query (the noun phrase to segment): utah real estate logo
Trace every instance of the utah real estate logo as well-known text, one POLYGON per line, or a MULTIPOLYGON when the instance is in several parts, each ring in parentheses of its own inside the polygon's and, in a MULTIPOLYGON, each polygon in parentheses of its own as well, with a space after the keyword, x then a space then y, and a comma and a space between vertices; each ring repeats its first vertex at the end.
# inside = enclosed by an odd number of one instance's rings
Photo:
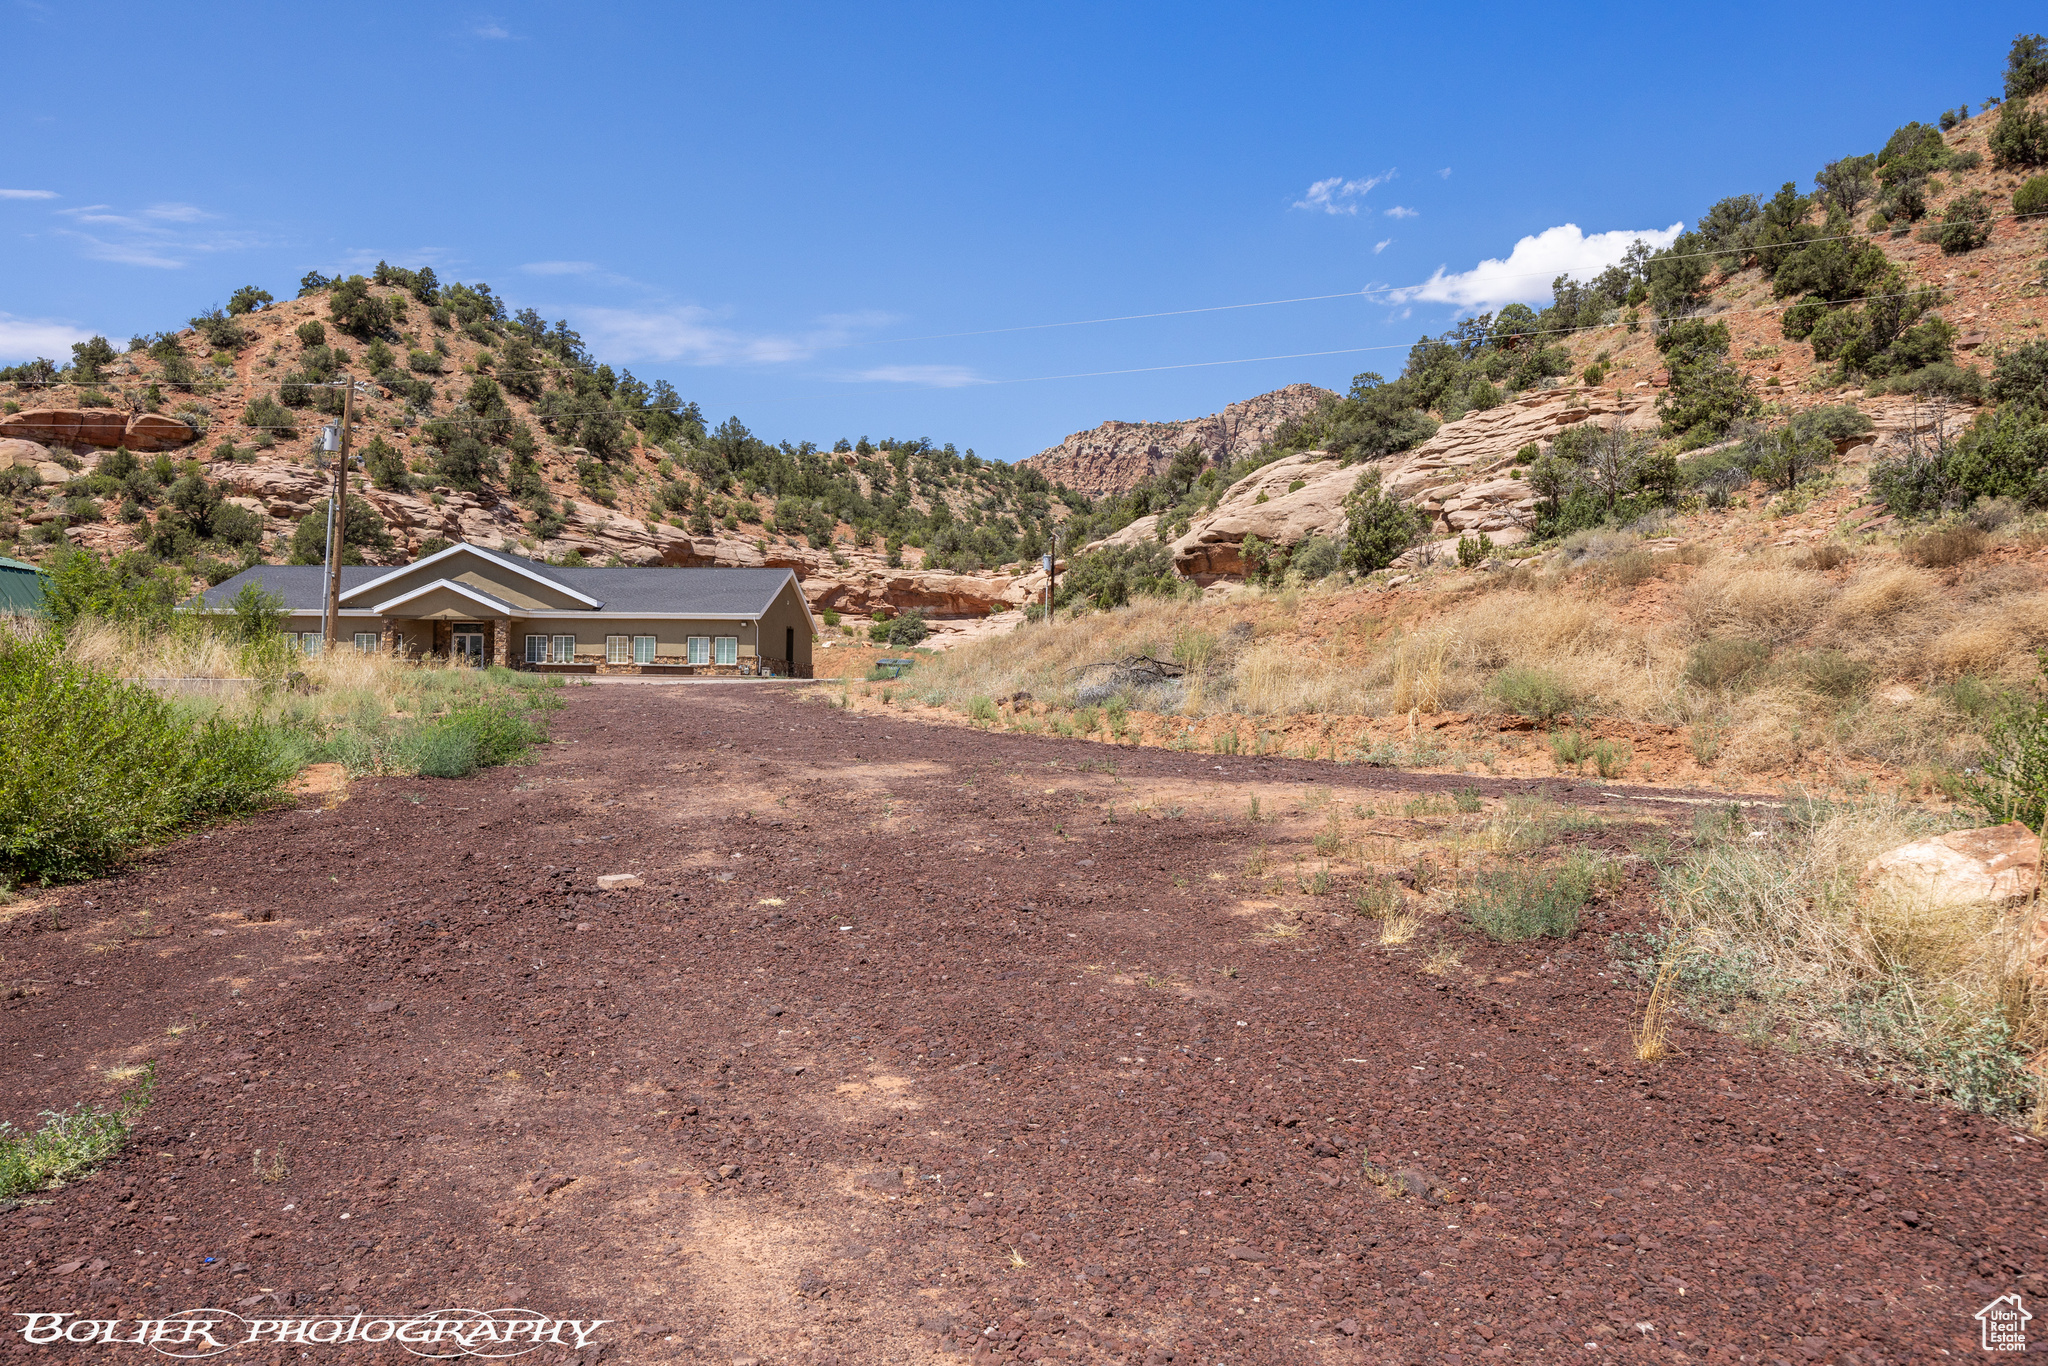
POLYGON ((1973 1316, 1980 1322, 1982 1347, 1984 1351, 2027 1352, 2025 1326, 2033 1316, 2025 1307, 2019 1293, 2009 1293, 1991 1301, 1973 1316))

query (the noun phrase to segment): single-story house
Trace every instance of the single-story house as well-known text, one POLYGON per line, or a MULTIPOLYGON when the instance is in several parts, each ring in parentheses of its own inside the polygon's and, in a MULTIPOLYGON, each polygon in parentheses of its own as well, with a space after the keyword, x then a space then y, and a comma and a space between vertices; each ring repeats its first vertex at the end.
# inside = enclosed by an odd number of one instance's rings
MULTIPOLYGON (((385 651, 413 657, 458 658, 540 672, 810 677, 817 623, 791 569, 562 567, 461 543, 399 567, 345 566, 341 569, 338 638, 363 651, 385 651)), ((247 585, 283 599, 284 628, 309 652, 322 647, 327 567, 257 565, 207 590, 195 605, 204 611, 224 613, 247 585)))

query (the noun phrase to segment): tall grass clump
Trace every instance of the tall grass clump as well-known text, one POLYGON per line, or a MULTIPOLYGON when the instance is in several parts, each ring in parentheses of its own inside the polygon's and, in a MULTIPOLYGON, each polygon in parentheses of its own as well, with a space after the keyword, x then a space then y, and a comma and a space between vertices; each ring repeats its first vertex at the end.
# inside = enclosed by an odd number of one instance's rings
POLYGON ((218 715, 192 720, 149 690, 63 656, 61 637, 47 632, 28 636, 0 635, 0 817, 0 872, 10 879, 52 883, 82 879, 104 871, 129 852, 198 822, 257 809, 278 799, 293 771, 290 751, 270 724, 218 715))
POLYGON ((2028 917, 1991 905, 1940 905, 1887 884, 1864 884, 1862 870, 1874 855, 1950 827, 1956 822, 1894 800, 1855 804, 1799 803, 1764 832, 1745 832, 1734 822, 1709 823, 1696 832, 1692 850, 1665 874, 1667 931, 1700 947, 1704 962, 1741 963, 1740 995, 1761 1000, 1806 1036, 1839 1045, 1917 1081, 1964 1108, 1997 1113, 2023 1111, 2035 1102, 2035 1085, 2024 1071, 2026 1054, 2048 1042, 2048 1004, 2026 966, 2023 938, 2028 917))
POLYGON ((68 1178, 88 1171, 120 1150, 135 1121, 150 1102, 155 1082, 154 1064, 148 1064, 137 1084, 126 1092, 112 1111, 85 1104, 66 1112, 43 1112, 44 1124, 34 1132, 22 1132, 0 1121, 0 1198, 8 1198, 59 1186, 68 1178))

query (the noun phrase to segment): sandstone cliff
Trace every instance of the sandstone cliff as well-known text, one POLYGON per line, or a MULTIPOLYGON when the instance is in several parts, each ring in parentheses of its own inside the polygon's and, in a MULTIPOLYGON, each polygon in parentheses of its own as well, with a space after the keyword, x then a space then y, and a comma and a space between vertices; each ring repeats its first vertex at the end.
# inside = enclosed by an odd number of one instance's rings
POLYGON ((1180 422, 1129 422, 1113 420, 1083 432, 1018 463, 1093 498, 1124 491, 1165 468, 1177 452, 1191 443, 1199 444, 1211 460, 1241 458, 1271 439, 1283 422, 1309 412, 1334 394, 1318 386, 1298 383, 1227 406, 1222 412, 1180 422))

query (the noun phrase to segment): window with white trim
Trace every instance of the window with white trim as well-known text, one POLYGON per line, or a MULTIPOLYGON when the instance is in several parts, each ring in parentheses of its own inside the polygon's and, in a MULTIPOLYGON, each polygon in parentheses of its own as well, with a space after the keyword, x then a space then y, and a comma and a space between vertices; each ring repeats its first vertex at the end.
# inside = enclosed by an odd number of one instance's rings
POLYGON ((571 664, 575 663, 576 638, 572 635, 554 635, 552 639, 550 662, 558 664, 571 664))
POLYGON ((304 654, 310 657, 320 655, 324 648, 324 636, 317 632, 309 632, 303 634, 302 638, 304 654))
POLYGON ((626 635, 609 635, 605 637, 606 659, 607 665, 623 665, 631 662, 631 637, 626 635))
POLYGON ((686 649, 686 657, 688 665, 697 666, 708 665, 711 661, 711 641, 709 637, 692 636, 687 638, 686 649))
POLYGON ((359 653, 372 654, 376 652, 379 646, 379 635, 374 632, 355 632, 352 637, 355 650, 359 653))
POLYGON ((657 639, 652 635, 637 635, 632 638, 633 663, 641 665, 653 664, 656 659, 657 639))
POLYGON ((738 658, 738 638, 730 636, 715 637, 715 662, 720 665, 736 665, 738 658))
POLYGON ((537 634, 527 634, 524 639, 524 661, 529 664, 542 664, 548 662, 549 654, 549 636, 537 634))

